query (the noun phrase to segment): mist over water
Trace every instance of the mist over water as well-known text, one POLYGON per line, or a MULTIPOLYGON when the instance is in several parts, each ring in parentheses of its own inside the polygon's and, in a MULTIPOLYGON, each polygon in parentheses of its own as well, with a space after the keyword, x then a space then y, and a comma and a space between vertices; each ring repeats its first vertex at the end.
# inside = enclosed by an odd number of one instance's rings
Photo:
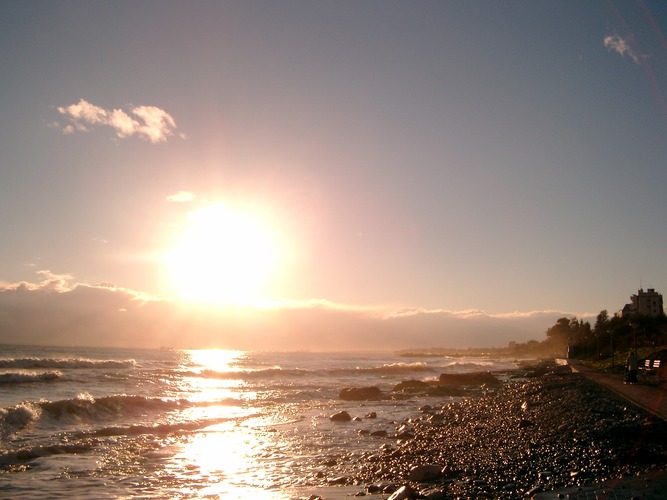
POLYGON ((384 444, 368 434, 383 429, 393 434, 396 422, 415 413, 419 404, 447 402, 448 397, 406 396, 378 401, 351 402, 337 398, 343 387, 377 386, 388 395, 394 385, 405 380, 435 380, 441 373, 514 369, 514 362, 490 359, 437 357, 404 357, 391 353, 291 353, 224 351, 136 350, 2 346, 0 350, 0 494, 25 498, 88 497, 197 497, 212 495, 238 498, 250 492, 257 498, 288 498, 288 490, 322 483, 324 463, 344 463, 346 458, 384 444), (344 410, 361 420, 344 423, 331 422, 330 415, 344 410), (373 411, 376 419, 363 418, 373 411))

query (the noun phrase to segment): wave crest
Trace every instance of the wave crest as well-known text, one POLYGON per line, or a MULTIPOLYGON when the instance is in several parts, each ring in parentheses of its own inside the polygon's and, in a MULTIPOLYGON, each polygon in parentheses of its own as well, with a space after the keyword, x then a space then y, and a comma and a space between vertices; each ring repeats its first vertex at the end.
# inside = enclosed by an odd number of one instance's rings
POLYGON ((0 372, 0 384, 41 382, 59 380, 63 374, 56 370, 37 372, 21 370, 16 371, 0 372))
POLYGON ((136 361, 132 359, 126 360, 100 360, 81 358, 5 358, 0 360, 0 368, 32 369, 39 368, 81 369, 128 368, 132 368, 136 366, 136 361))
POLYGON ((21 403, 7 408, 0 408, 0 438, 4 440, 30 425, 40 419, 41 413, 41 408, 33 403, 21 403))
POLYGON ((433 369, 424 362, 405 363, 401 362, 391 363, 373 367, 357 368, 358 371, 369 373, 389 374, 396 373, 409 373, 416 372, 433 371, 433 369))

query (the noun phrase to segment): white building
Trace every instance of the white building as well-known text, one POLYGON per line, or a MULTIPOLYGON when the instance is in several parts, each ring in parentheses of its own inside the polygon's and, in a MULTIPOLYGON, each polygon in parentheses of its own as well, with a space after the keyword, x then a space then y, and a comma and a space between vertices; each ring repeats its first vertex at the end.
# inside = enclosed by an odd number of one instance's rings
POLYGON ((659 316, 664 314, 663 305, 663 298, 661 294, 657 292, 652 288, 650 288, 646 291, 640 289, 637 294, 633 294, 631 297, 631 303, 625 305, 620 314, 625 317, 630 315, 637 314, 654 317, 659 316))

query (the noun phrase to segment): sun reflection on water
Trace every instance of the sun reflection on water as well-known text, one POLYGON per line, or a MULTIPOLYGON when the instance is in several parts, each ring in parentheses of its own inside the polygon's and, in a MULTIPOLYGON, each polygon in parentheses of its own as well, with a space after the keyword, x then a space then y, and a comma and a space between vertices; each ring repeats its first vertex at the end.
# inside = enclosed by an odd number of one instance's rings
MULTIPOLYGON (((192 350, 187 352, 189 360, 183 368, 189 375, 184 378, 183 392, 191 402, 198 403, 189 410, 188 418, 194 420, 210 420, 215 423, 191 435, 172 459, 172 473, 180 470, 179 476, 187 476, 189 486, 185 489, 190 490, 193 481, 198 485, 196 497, 212 497, 243 498, 248 492, 252 498, 281 498, 280 492, 274 489, 268 473, 258 465, 257 459, 269 446, 274 436, 257 428, 258 416, 253 404, 256 395, 242 387, 241 373, 235 378, 234 373, 240 370, 239 365, 246 353, 242 351, 210 350, 192 350)), ((181 491, 185 496, 191 495, 193 491, 181 491)))
POLYGON ((248 398, 246 393, 240 394, 241 377, 233 374, 239 370, 238 361, 246 354, 241 351, 211 350, 191 350, 183 352, 187 355, 181 365, 181 378, 178 385, 177 397, 188 400, 193 405, 185 409, 179 409, 178 414, 190 420, 218 419, 233 418, 244 415, 246 411, 243 407, 244 400, 248 398))

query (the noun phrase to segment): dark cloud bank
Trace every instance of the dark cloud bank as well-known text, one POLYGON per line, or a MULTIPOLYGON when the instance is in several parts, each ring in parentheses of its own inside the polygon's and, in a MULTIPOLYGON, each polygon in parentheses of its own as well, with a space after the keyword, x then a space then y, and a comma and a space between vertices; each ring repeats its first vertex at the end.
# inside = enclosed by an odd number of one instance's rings
POLYGON ((3 343, 124 347, 146 347, 213 348, 277 350, 377 350, 436 347, 453 348, 506 346, 509 341, 544 340, 546 329, 565 313, 551 311, 491 316, 478 311, 457 312, 410 309, 395 311, 343 307, 321 301, 268 308, 224 308, 154 299, 110 284, 87 285, 71 283, 72 277, 55 275, 42 270, 43 282, 6 285, 0 288, 0 329, 3 343))

